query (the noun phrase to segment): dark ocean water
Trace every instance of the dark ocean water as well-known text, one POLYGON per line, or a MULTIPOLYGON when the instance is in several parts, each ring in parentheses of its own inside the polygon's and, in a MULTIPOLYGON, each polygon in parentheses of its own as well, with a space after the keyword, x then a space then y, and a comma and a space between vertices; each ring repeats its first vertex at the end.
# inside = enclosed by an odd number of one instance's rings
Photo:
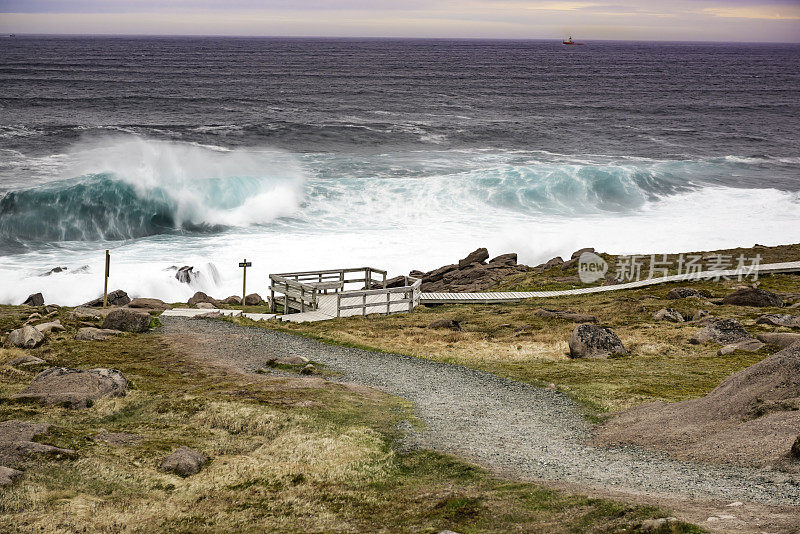
MULTIPOLYGON (((111 246, 130 265, 152 262, 150 278, 164 262, 222 262, 246 247, 262 253, 268 266, 315 266, 349 259, 403 269, 437 264, 481 244, 518 250, 530 262, 587 242, 616 251, 698 248, 800 240, 800 45, 598 42, 575 48, 550 41, 168 38, 21 38, 0 40, 0 271, 14 272, 15 287, 0 289, 0 301, 13 300, 37 283, 35 269, 54 263, 89 263, 95 251, 111 246)), ((167 296, 182 295, 183 288, 166 279, 151 286, 139 279, 127 285, 167 296)), ((227 288, 225 267, 219 282, 227 288)), ((65 301, 78 293, 60 293, 65 301)))

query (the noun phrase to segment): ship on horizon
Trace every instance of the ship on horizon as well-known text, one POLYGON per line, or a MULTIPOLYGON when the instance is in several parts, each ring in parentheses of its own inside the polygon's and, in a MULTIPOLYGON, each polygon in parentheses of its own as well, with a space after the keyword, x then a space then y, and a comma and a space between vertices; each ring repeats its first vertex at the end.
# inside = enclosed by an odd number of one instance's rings
POLYGON ((562 41, 562 44, 567 45, 583 45, 586 43, 579 43, 574 41, 571 35, 570 35, 568 39, 564 41, 562 41))

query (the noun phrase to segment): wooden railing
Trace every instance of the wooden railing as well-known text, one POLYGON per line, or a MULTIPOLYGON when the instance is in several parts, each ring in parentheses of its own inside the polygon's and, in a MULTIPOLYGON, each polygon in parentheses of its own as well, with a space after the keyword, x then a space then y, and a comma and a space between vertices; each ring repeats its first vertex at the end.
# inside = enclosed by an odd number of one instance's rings
POLYGON ((366 290, 340 292, 337 296, 337 317, 341 317, 343 310, 360 309, 363 316, 372 313, 381 313, 387 315, 394 313, 412 312, 415 306, 419 304, 421 293, 421 279, 410 277, 405 277, 405 285, 401 287, 366 290), (354 304, 342 303, 353 298, 359 300, 354 304), (402 294, 402 298, 392 299, 392 295, 402 294), (399 310, 395 309, 399 306, 403 307, 399 310), (385 295, 385 299, 379 298, 385 295), (371 299, 369 297, 380 297, 371 299))
POLYGON ((283 303, 284 313, 289 313, 293 310, 302 312, 315 310, 319 308, 318 296, 333 293, 350 293, 348 286, 356 285, 357 290, 365 290, 386 291, 386 283, 387 271, 370 267, 335 269, 286 273, 270 274, 270 310, 274 313, 278 302, 283 303), (284 296, 276 298, 276 292, 284 296), (379 289, 375 290, 376 285, 379 289))

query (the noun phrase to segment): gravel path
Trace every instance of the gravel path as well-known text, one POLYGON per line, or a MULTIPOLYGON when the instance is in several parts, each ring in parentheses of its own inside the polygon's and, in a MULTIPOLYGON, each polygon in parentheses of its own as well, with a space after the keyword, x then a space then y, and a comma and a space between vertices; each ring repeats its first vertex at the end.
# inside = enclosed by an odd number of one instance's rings
POLYGON ((339 380, 373 387, 413 402, 415 414, 427 425, 421 432, 411 431, 408 441, 411 445, 458 455, 490 468, 513 473, 520 479, 561 481, 648 495, 708 498, 778 504, 800 505, 800 479, 781 472, 682 462, 632 448, 598 448, 586 444, 592 426, 578 412, 576 405, 565 395, 459 366, 399 355, 367 351, 323 344, 309 339, 258 328, 250 328, 213 320, 195 320, 164 317, 164 335, 202 336, 205 350, 212 351, 231 365, 247 371, 257 371, 269 357, 302 355, 342 373, 339 380))

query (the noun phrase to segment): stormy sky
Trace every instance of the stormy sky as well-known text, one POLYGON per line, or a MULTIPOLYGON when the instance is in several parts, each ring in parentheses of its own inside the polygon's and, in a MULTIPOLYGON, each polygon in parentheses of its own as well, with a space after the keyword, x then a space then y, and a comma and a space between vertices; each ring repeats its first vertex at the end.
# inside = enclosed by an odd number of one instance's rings
POLYGON ((800 0, 591 0, 540 1, 508 0, 188 0, 0 0, 0 33, 196 35, 408 37, 514 38, 557 39, 571 34, 578 39, 800 42, 800 0))

